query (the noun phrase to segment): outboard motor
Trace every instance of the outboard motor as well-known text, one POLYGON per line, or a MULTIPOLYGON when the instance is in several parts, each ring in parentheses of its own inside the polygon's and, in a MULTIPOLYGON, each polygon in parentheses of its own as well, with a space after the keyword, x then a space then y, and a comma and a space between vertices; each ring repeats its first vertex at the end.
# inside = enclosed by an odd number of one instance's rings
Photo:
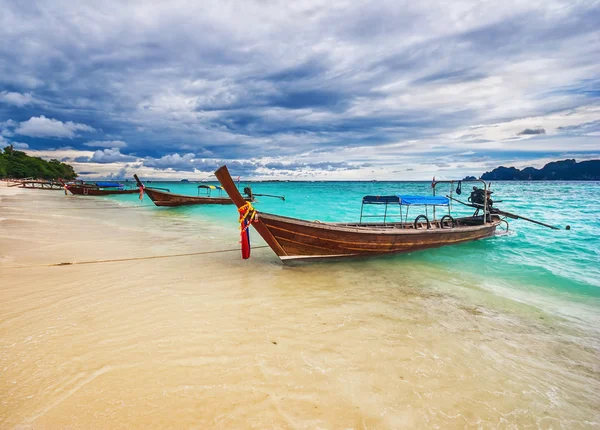
POLYGON ((253 199, 253 196, 251 187, 247 186, 248 187, 244 187, 243 191, 245 195, 246 195, 248 199, 253 199))
MULTIPOLYGON (((486 190, 478 188, 474 186, 468 201, 474 204, 484 206, 486 197, 486 190)), ((493 201, 491 198, 492 191, 488 190, 487 193, 487 205, 488 209, 491 209, 493 205, 493 201)))

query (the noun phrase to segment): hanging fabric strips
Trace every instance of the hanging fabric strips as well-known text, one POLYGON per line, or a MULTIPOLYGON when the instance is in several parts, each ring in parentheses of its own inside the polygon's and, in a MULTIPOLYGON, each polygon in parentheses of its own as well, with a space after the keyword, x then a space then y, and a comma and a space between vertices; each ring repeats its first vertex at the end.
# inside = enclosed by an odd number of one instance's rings
POLYGON ((239 214, 240 230, 241 239, 240 239, 242 255, 242 259, 249 259, 251 250, 250 243, 250 236, 249 227, 252 222, 254 222, 257 217, 256 211, 248 201, 245 205, 241 206, 238 210, 239 214))
POLYGON ((139 200, 142 201, 143 201, 144 193, 144 188, 143 184, 140 183, 139 190, 139 200))
POLYGON ((62 184, 64 189, 65 195, 68 195, 67 190, 68 192, 69 186, 60 178, 57 180, 62 184))

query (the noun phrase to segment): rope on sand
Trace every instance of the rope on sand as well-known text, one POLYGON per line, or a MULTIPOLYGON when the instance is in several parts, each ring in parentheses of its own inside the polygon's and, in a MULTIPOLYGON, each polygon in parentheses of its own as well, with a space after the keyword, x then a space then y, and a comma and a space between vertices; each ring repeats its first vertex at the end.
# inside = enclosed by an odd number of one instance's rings
MULTIPOLYGON (((4 269, 18 269, 29 268, 52 267, 57 267, 77 265, 82 265, 106 263, 111 263, 146 260, 157 259, 171 258, 212 254, 232 252, 240 252, 239 247, 234 249, 219 250, 187 253, 162 255, 154 256, 138 257, 113 259, 82 261, 65 262, 49 264, 15 266, 0 267, 4 269)), ((262 246, 254 247, 255 249, 262 248, 266 248, 269 246, 266 245, 262 246)))

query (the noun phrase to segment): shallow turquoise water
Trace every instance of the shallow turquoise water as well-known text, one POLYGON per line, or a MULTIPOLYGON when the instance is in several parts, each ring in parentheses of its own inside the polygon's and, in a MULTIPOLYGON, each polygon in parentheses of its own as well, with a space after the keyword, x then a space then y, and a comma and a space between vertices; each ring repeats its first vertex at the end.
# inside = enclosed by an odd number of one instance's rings
MULTIPOLYGON (((403 268, 414 262, 425 262, 433 268, 442 269, 451 277, 471 277, 479 284, 488 286, 497 293, 519 299, 531 294, 541 297, 547 294, 563 296, 571 300, 598 303, 600 298, 600 182, 497 182, 492 184, 495 200, 503 200, 496 207, 557 226, 571 225, 571 230, 553 230, 523 221, 510 220, 509 232, 483 241, 418 252, 414 254, 380 258, 363 264, 379 265, 388 269, 390 265, 396 265, 400 277, 403 268)), ((431 195, 430 182, 272 182, 251 184, 254 192, 286 196, 285 202, 273 198, 261 197, 254 207, 262 211, 311 220, 332 221, 358 221, 361 209, 361 198, 365 195, 412 194, 431 195)), ((233 229, 237 228, 237 212, 233 206, 193 206, 178 208, 147 207, 143 209, 158 211, 166 211, 186 217, 200 217, 233 229)), ((176 193, 197 195, 197 183, 164 183, 154 182, 148 186, 165 187, 176 193)), ((452 210, 455 215, 472 213, 471 209, 454 203, 452 210)), ((134 204, 139 204, 136 195, 113 197, 134 204)), ((449 193, 449 184, 439 184, 437 190, 438 196, 449 193)), ((470 186, 464 184, 461 199, 466 201, 470 186)), ((418 208, 412 208, 408 219, 414 219, 420 212, 418 208)), ((151 203, 146 196, 144 204, 151 203)))

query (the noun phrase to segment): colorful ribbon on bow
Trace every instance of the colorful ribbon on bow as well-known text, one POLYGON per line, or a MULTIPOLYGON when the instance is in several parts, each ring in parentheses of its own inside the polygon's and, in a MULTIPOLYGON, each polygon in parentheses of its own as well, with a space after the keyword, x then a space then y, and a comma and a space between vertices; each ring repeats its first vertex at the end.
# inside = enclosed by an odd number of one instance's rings
POLYGON ((249 228, 250 224, 254 222, 257 218, 257 213, 249 201, 246 204, 238 208, 239 215, 240 229, 240 233, 241 237, 240 239, 242 255, 242 259, 249 259, 250 255, 251 248, 250 243, 250 233, 249 228))

